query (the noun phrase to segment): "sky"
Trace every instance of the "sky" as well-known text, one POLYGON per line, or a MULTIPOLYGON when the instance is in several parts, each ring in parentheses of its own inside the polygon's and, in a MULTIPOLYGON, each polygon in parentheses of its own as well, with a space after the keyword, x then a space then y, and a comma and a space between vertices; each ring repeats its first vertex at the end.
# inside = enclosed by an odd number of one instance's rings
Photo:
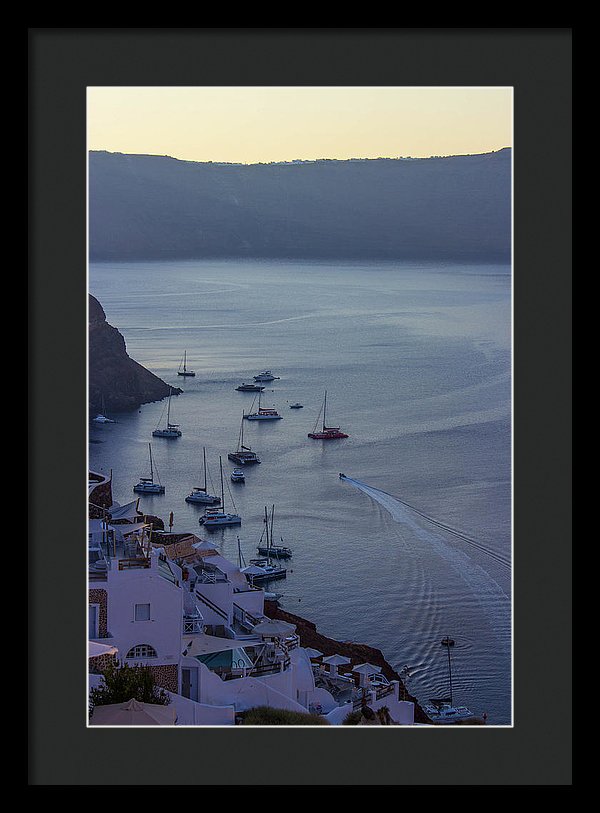
POLYGON ((394 157, 425 157, 485 153, 512 146, 512 88, 508 87, 261 87, 87 87, 87 126, 89 150, 169 156, 185 160, 242 163, 248 164, 300 160, 394 157))

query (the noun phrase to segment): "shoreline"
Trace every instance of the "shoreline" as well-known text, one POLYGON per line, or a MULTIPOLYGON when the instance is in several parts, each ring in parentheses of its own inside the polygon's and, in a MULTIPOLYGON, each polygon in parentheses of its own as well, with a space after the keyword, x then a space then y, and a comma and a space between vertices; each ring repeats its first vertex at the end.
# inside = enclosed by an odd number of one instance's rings
MULTIPOLYGON (((366 644, 354 642, 340 642, 319 632, 315 623, 283 609, 274 601, 265 599, 264 606, 266 615, 271 619, 285 621, 296 625, 296 631, 300 638, 301 646, 315 648, 322 652, 326 656, 338 653, 351 659, 351 666, 367 662, 381 667, 382 673, 388 680, 397 680, 400 685, 400 697, 415 704, 415 723, 433 724, 420 705, 417 699, 411 695, 401 677, 386 660, 381 650, 366 644)), ((340 674, 347 670, 343 667, 339 667, 340 674)))

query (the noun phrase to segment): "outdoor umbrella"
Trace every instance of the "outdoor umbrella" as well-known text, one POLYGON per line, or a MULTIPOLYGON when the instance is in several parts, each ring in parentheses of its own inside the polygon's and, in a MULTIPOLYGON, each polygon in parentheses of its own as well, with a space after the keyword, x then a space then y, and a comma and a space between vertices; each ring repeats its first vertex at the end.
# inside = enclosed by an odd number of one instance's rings
POLYGON ((367 685, 368 677, 373 674, 381 672, 381 667, 369 663, 365 663, 353 667, 352 671, 360 675, 360 685, 364 687, 367 685))
POLYGON ((328 663, 330 666, 330 671, 332 675, 337 674, 337 667, 340 665, 350 664, 350 658, 338 654, 334 654, 323 659, 323 663, 328 663))
POLYGON ((215 545, 207 540, 202 540, 191 544, 193 545, 190 546, 196 550, 205 551, 212 550, 216 550, 215 545))
POLYGON ((307 647, 308 648, 304 648, 304 650, 310 659, 315 659, 323 655, 323 653, 313 648, 307 647))
POLYGON ((90 720, 90 725, 96 725, 115 726, 124 725, 139 726, 175 725, 177 717, 174 707, 140 702, 132 698, 124 703, 113 704, 94 707, 93 713, 90 720))
POLYGON ((279 620, 267 620, 256 625, 252 631, 257 634, 270 637, 286 637, 293 634, 296 629, 295 625, 279 620))

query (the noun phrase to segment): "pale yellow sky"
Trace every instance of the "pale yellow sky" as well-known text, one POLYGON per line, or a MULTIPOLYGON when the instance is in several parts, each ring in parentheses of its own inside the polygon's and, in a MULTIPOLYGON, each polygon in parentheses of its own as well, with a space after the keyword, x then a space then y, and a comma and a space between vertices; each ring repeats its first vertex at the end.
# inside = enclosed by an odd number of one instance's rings
POLYGON ((512 146, 512 87, 433 88, 425 87, 88 87, 88 149, 115 152, 166 155, 185 160, 248 163, 326 158, 427 157, 431 156, 484 153, 512 146))

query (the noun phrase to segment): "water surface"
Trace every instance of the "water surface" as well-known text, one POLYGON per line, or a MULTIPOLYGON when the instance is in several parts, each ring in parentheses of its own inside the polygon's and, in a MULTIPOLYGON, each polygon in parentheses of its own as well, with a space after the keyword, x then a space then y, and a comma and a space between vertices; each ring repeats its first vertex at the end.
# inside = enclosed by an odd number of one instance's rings
POLYGON ((269 261, 190 261, 186 262, 91 264, 89 286, 104 308, 108 321, 124 335, 129 355, 185 393, 172 400, 172 420, 181 424, 183 436, 175 441, 151 437, 151 431, 165 419, 165 402, 151 403, 132 413, 113 415, 117 424, 90 426, 90 467, 114 473, 114 499, 122 503, 135 499, 131 488, 148 469, 148 441, 166 494, 140 497, 144 511, 166 517, 174 511, 174 530, 206 534, 196 522, 202 510, 183 501, 193 486, 202 484, 202 450, 205 446, 213 486, 219 493, 219 456, 223 457, 226 508, 236 508, 243 525, 210 533, 222 553, 237 562, 238 534, 245 559, 255 556, 265 506, 275 504, 275 535, 295 550, 286 579, 271 586, 282 594, 281 606, 316 622, 320 631, 336 639, 363 642, 381 649, 394 668, 410 667, 409 689, 422 700, 447 692, 447 664, 440 640, 448 634, 457 641, 453 656, 454 700, 480 713, 487 711, 490 724, 511 723, 510 559, 511 553, 511 280, 509 267, 494 265, 284 263, 269 261), (227 453, 236 448, 242 413, 252 405, 253 394, 235 392, 236 386, 267 367, 281 378, 265 386, 263 405, 276 407, 284 418, 273 423, 244 422, 245 441, 261 456, 262 464, 248 469, 245 486, 230 483, 227 453), (351 437, 326 443, 308 439, 328 389, 328 423, 341 426, 351 437), (185 349, 195 379, 176 376, 185 349), (358 481, 365 489, 338 478, 339 471, 358 481), (428 517, 460 533, 462 538, 429 521, 428 517), (297 400, 305 405, 300 411, 288 407, 297 400))

